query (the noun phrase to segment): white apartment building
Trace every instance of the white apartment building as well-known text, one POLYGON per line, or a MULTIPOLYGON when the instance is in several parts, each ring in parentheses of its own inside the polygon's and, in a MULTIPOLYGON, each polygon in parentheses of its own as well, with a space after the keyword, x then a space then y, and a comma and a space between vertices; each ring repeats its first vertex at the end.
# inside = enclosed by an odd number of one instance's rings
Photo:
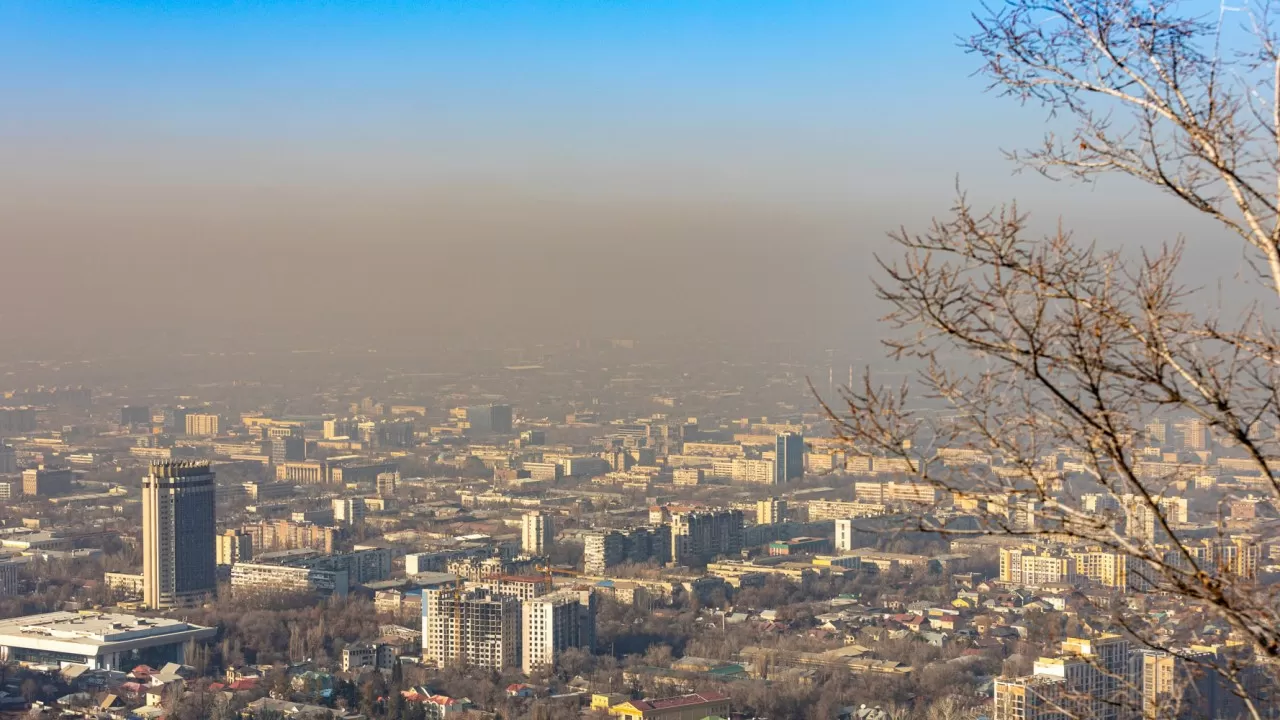
POLYGON ((523 656, 522 669, 527 675, 539 669, 554 667, 557 657, 566 649, 578 647, 593 648, 595 637, 595 613, 594 596, 591 591, 576 591, 569 590, 554 593, 525 601, 522 605, 522 644, 523 656))

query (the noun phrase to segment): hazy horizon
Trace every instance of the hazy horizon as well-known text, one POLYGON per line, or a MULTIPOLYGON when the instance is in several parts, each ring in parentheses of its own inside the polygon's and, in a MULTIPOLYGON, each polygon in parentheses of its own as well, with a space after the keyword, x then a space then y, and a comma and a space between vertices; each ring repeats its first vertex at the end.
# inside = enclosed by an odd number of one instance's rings
POLYGON ((162 10, 145 4, 11 3, 0 9, 0 60, 15 70, 0 77, 12 111, 0 114, 0 208, 6 270, 0 274, 0 320, 9 354, 89 353, 158 342, 238 349, 338 341, 436 344, 507 338, 516 343, 589 337, 771 341, 854 348, 877 335, 872 253, 888 249, 885 232, 900 225, 919 229, 949 205, 958 178, 980 206, 1016 199, 1048 228, 1060 215, 1083 235, 1108 243, 1163 242, 1189 232, 1191 258, 1227 275, 1241 270, 1239 249, 1224 253, 1197 233, 1218 233, 1154 192, 1109 179, 1099 190, 1014 173, 999 151, 1035 144, 1046 127, 1044 112, 989 95, 954 38, 971 30, 967 4, 936 1, 910 4, 577 4, 440 3, 431 7, 286 4, 259 7, 200 2, 162 10))

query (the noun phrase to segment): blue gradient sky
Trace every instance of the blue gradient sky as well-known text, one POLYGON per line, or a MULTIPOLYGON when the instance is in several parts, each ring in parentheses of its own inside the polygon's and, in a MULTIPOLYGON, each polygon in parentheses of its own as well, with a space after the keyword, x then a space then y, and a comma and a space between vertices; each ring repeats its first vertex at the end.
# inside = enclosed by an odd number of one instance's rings
POLYGON ((403 180, 464 178, 514 185, 535 183, 578 190, 678 191, 683 183, 751 194, 839 194, 847 188, 893 192, 899 179, 918 185, 920 172, 940 167, 943 188, 962 166, 974 173, 998 163, 992 151, 1021 124, 1000 114, 1010 108, 982 95, 982 80, 966 76, 976 64, 955 46, 955 36, 968 27, 966 2, 656 2, 70 3, 42 1, 4 3, 0 15, 0 91, 13 101, 2 128, 6 136, 35 142, 149 139, 151 143, 204 143, 282 155, 287 167, 264 168, 289 183, 289 162, 304 169, 350 169, 403 180), (598 172, 628 175, 600 187, 598 172), (651 184, 668 174, 678 176, 678 187, 651 184))
POLYGON ((0 5, 0 230, 15 267, 51 268, 73 288, 60 305, 34 293, 41 276, 23 273, 0 286, 0 318, 24 338, 41 336, 51 319, 69 328, 100 327, 111 321, 114 302, 142 277, 181 276, 162 293, 199 281, 228 291, 219 307, 151 318, 157 328, 200 328, 205 334, 272 333, 275 321, 318 331, 336 320, 307 324, 300 315, 264 320, 261 307, 297 308, 298 283, 279 281, 284 274, 353 276, 352 287, 390 299, 413 287, 428 308, 482 275, 503 290, 455 326, 404 315, 424 332, 451 332, 505 319, 513 304, 593 333, 617 326, 669 332, 691 305, 736 333, 755 333, 760 321, 811 315, 814 334, 827 335, 830 316, 865 330, 882 309, 869 307, 866 289, 872 251, 885 248, 884 231, 903 223, 917 227, 948 206, 957 177, 984 203, 1018 198, 1050 220, 1062 213, 1088 232, 1121 237, 1134 231, 1131 214, 1169 211, 1168 200, 1115 183, 1100 192, 1012 174, 999 149, 1034 145, 1045 128, 1045 113, 988 94, 955 37, 970 32, 973 3, 962 0, 802 2, 656 0, 567 2, 74 2, 11 0, 0 5), (629 302, 614 302, 621 278, 637 291, 680 298, 655 310, 664 320, 634 316, 629 302), (786 246, 793 266, 779 274, 774 251, 786 246))

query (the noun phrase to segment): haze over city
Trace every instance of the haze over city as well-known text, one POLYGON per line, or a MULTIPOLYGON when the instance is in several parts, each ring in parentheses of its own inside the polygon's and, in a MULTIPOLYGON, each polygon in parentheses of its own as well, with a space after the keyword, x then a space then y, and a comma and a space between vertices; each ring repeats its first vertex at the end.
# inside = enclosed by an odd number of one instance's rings
POLYGON ((752 0, 321 2, 10 0, 0 13, 0 720, 1273 720, 1280 717, 1280 19, 1266 0, 1043 0, 789 3, 752 0))
MULTIPOLYGON (((887 249, 886 232, 901 225, 918 228, 949 207, 958 180, 983 205, 1018 199, 1047 228, 1062 215, 1081 235, 1118 243, 1214 232, 1113 178, 1092 189, 1016 174, 999 152, 1037 142, 1046 113, 995 98, 958 42, 973 10, 964 3, 397 3, 357 4, 113 3, 109 9, 72 3, 13 2, 0 9, 0 88, 7 108, 0 120, 0 198, 6 259, 0 301, 8 358, 133 347, 155 333, 210 349, 292 346, 333 340, 420 348, 496 335, 521 340, 619 334, 651 339, 701 337, 744 346, 761 335, 814 347, 873 345, 878 314, 869 289, 873 251, 887 249)), ((1234 273, 1240 258, 1203 250, 1203 257, 1234 273)))

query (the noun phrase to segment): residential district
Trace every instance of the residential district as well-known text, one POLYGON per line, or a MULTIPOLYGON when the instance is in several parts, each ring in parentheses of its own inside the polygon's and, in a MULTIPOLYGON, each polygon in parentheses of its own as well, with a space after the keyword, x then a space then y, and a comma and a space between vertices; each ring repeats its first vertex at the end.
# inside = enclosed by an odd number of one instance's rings
MULTIPOLYGON (((336 374, 306 391, 230 380, 164 389, 141 384, 40 386, 0 394, 0 662, 0 712, 25 717, 95 718, 306 717, 328 718, 603 717, 656 719, 799 718, 895 720, 929 716, 942 703, 959 717, 1029 720, 1061 716, 1059 705, 1074 703, 1081 716, 1113 719, 1155 717, 1177 692, 1178 717, 1238 717, 1244 708, 1240 694, 1216 677, 1185 671, 1195 657, 1239 661, 1256 706, 1271 714, 1270 660, 1248 657, 1228 625, 1149 586, 1124 554, 1042 535, 946 535, 921 529, 922 515, 953 528, 993 514, 1029 528, 1037 515, 1021 502, 976 501, 921 483, 902 459, 863 456, 834 439, 801 374, 783 364, 671 373, 658 366, 625 362, 626 342, 614 342, 609 368, 552 369, 530 361, 471 376, 443 373, 336 374), (1161 629, 1177 649, 1151 649, 1114 620, 1116 607, 1161 629), (1110 700, 1126 684, 1133 704, 1110 700)), ((1265 479, 1247 458, 1213 438, 1195 419, 1152 420, 1142 470, 1178 476, 1178 492, 1162 501, 1184 547, 1228 574, 1255 580, 1280 573, 1276 509, 1256 491, 1265 479)), ((945 448, 934 461, 1000 471, 1001 457, 945 448)), ((1162 525, 1141 516, 1122 532, 1149 543, 1170 542, 1162 525)), ((1082 459, 1061 452, 1044 457, 1044 466, 1067 477, 1082 459)), ((1084 500, 1098 513, 1118 500, 1101 495, 1084 500)))

